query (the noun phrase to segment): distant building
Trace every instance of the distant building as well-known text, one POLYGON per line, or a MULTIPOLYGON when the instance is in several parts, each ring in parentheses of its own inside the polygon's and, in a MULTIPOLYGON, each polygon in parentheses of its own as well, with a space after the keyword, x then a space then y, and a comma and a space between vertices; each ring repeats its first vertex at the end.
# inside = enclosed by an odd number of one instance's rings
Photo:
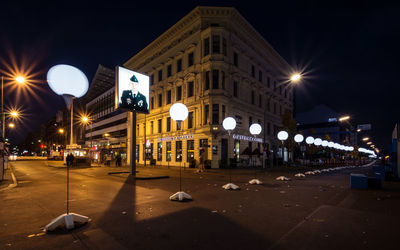
POLYGON ((296 117, 298 125, 298 131, 302 132, 305 137, 309 136, 313 136, 315 138, 320 137, 323 141, 329 135, 330 140, 334 142, 346 145, 356 145, 356 132, 354 128, 349 121, 345 121, 341 122, 339 120, 340 114, 325 105, 318 105, 309 111, 297 114, 296 117))

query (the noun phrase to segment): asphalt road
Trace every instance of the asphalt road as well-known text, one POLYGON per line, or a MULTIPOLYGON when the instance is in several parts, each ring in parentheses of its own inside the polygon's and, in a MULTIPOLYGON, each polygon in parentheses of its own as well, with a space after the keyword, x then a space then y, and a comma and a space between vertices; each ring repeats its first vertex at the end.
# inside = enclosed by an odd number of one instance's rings
POLYGON ((107 174, 113 171, 127 171, 128 168, 100 167, 73 169, 70 173, 70 211, 90 217, 90 221, 87 225, 69 232, 46 234, 42 230, 51 220, 66 212, 66 169, 45 161, 23 161, 13 163, 18 181, 18 187, 0 191, 0 249, 211 249, 399 249, 398 230, 400 223, 400 183, 385 182, 382 190, 349 190, 349 172, 368 172, 371 168, 363 168, 337 171, 299 179, 294 178, 295 171, 269 171, 256 174, 264 185, 250 185, 246 183, 255 176, 252 170, 232 170, 232 181, 242 188, 238 191, 228 191, 221 188, 229 181, 228 170, 211 170, 200 174, 190 169, 183 171, 182 187, 184 191, 193 196, 193 202, 171 202, 168 197, 179 190, 179 171, 172 169, 139 168, 138 175, 147 176, 170 175, 169 179, 135 180, 126 174, 107 174), (293 179, 285 182, 274 180, 281 174, 293 179))

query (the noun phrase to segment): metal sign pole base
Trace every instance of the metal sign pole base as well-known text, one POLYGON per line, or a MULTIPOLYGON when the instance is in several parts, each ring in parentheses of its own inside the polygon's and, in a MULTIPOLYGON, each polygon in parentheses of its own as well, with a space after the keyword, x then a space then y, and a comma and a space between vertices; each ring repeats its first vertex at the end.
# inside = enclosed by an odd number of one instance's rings
POLYGON ((88 223, 89 219, 88 217, 74 213, 65 214, 67 213, 65 213, 52 220, 45 228, 46 232, 50 232, 56 230, 57 228, 64 227, 68 230, 75 228, 76 223, 80 224, 84 224, 88 223))

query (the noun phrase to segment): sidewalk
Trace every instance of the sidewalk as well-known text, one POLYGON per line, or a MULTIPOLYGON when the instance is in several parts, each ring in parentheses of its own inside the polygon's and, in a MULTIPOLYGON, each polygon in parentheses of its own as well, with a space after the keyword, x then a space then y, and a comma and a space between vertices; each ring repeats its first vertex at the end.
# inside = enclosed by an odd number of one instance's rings
POLYGON ((2 181, 0 181, 0 191, 15 187, 16 185, 17 187, 17 181, 14 175, 14 178, 13 175, 13 170, 11 164, 9 164, 9 167, 5 170, 4 175, 4 177, 2 181))

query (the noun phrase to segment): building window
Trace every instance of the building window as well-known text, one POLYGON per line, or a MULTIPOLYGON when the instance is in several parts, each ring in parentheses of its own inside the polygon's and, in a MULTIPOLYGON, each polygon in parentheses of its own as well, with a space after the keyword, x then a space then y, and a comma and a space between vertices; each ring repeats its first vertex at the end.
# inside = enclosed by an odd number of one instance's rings
POLYGON ((167 67, 167 77, 170 77, 172 74, 172 66, 170 63, 167 67))
POLYGON ((171 90, 168 90, 167 93, 167 104, 171 104, 172 99, 171 96, 171 90))
POLYGON ((152 120, 150 123, 150 134, 153 134, 154 132, 154 124, 152 120))
POLYGON ((163 77, 162 72, 162 70, 159 70, 158 73, 158 80, 159 82, 162 81, 162 75, 163 77))
POLYGON ((218 35, 213 35, 212 38, 212 53, 215 54, 220 54, 220 36, 218 35))
POLYGON ((189 161, 194 160, 194 140, 187 140, 187 162, 191 162, 189 161))
POLYGON ((166 161, 169 161, 167 162, 171 161, 172 156, 171 147, 172 149, 171 145, 171 142, 166 142, 166 161))
POLYGON ((223 121, 226 116, 226 110, 225 105, 222 105, 222 119, 223 121))
POLYGON ((255 67, 253 64, 251 67, 251 76, 254 77, 255 77, 255 67))
POLYGON ((284 97, 287 98, 287 90, 285 89, 284 93, 284 97))
POLYGON ((267 87, 270 88, 270 77, 268 75, 267 80, 267 87))
POLYGON ((182 98, 182 86, 178 86, 176 90, 176 101, 180 101, 182 98))
POLYGON ((209 105, 205 105, 204 110, 204 122, 205 126, 207 124, 209 124, 209 105))
POLYGON ((192 97, 194 94, 194 82, 192 81, 190 82, 188 82, 188 84, 187 97, 192 97))
POLYGON ((262 107, 262 96, 263 95, 259 94, 259 107, 262 107))
POLYGON ((225 38, 222 39, 223 43, 223 55, 225 55, 226 57, 227 53, 227 42, 225 38))
POLYGON ((188 54, 188 67, 192 66, 194 63, 194 53, 192 52, 188 54))
POLYGON ((270 135, 271 130, 270 132, 271 129, 271 126, 269 122, 267 124, 267 135, 270 135))
POLYGON ((189 112, 188 115, 188 126, 189 130, 191 128, 193 128, 193 112, 189 112))
POLYGON ((171 131, 171 117, 168 117, 167 120, 167 127, 166 131, 169 132, 171 131))
POLYGON ((233 93, 234 97, 238 97, 238 83, 239 82, 235 81, 233 83, 233 93))
POLYGON ((151 97, 150 104, 150 109, 153 109, 154 107, 154 97, 151 97))
POLYGON ((177 62, 177 72, 181 72, 182 70, 182 59, 178 59, 177 62))
POLYGON ((254 104, 255 102, 255 95, 254 91, 251 91, 251 104, 254 104))
POLYGON ((238 67, 238 55, 235 51, 233 56, 234 58, 234 66, 238 67))
POLYGON ((205 90, 208 90, 210 87, 210 71, 206 71, 205 74, 205 90))
POLYGON ((158 122, 158 133, 162 133, 162 119, 159 119, 158 122))
POLYGON ((158 107, 162 107, 162 94, 159 94, 158 97, 158 107))
POLYGON ((150 86, 154 84, 154 75, 153 73, 150 77, 150 86))
POLYGON ((219 70, 213 70, 212 73, 212 88, 214 89, 218 89, 219 81, 218 83, 219 79, 219 70))
POLYGON ((252 123, 252 118, 253 117, 249 116, 249 128, 251 126, 253 122, 252 123))
POLYGON ((159 142, 157 145, 157 161, 162 161, 162 142, 159 142))
POLYGON ((205 56, 209 55, 210 51, 210 38, 208 37, 204 39, 204 56, 205 56))
POLYGON ((212 107, 212 124, 217 125, 215 124, 219 124, 219 104, 213 104, 212 107))
POLYGON ((182 141, 176 141, 176 162, 182 162, 182 141))
POLYGON ((277 104, 278 103, 274 102, 274 109, 273 113, 276 114, 277 110, 277 104))
POLYGON ((259 79, 258 79, 261 83, 262 81, 262 72, 260 69, 259 74, 259 79))
POLYGON ((221 81, 222 89, 225 89, 225 72, 223 71, 221 71, 221 81))

